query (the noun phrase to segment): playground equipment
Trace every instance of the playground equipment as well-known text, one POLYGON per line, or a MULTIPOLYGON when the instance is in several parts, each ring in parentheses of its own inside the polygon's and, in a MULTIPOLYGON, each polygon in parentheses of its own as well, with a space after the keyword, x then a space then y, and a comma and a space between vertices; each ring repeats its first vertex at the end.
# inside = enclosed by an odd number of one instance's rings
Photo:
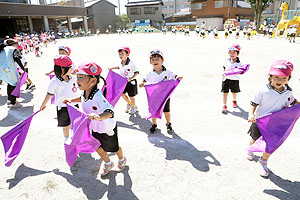
POLYGON ((299 13, 297 12, 296 16, 293 17, 292 20, 287 20, 285 16, 285 11, 288 10, 288 4, 285 2, 281 4, 282 16, 280 21, 277 26, 277 30, 281 31, 282 29, 287 30, 289 26, 294 26, 295 23, 297 25, 297 29, 296 36, 298 36, 300 32, 300 26, 299 28, 300 22, 300 16, 298 16, 299 13))

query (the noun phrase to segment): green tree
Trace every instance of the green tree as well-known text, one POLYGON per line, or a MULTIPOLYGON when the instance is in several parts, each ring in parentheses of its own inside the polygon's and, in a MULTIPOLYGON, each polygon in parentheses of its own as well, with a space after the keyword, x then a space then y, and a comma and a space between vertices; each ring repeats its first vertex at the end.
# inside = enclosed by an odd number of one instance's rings
POLYGON ((124 28, 128 27, 129 23, 131 23, 131 21, 127 15, 125 14, 121 14, 123 15, 116 16, 116 24, 118 28, 124 28))
POLYGON ((254 10, 255 14, 256 26, 256 30, 258 30, 260 26, 261 15, 264 10, 270 6, 270 4, 274 2, 274 0, 248 0, 248 1, 250 4, 252 9, 254 10))

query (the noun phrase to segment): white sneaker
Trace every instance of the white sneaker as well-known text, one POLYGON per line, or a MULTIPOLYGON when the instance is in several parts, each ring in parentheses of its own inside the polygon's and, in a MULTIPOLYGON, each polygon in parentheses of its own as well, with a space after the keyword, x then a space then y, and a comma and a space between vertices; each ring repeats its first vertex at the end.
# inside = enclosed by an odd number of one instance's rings
POLYGON ((130 111, 131 105, 132 104, 127 104, 127 106, 125 112, 128 113, 130 111))
POLYGON ((9 103, 8 108, 13 109, 23 107, 21 106, 23 105, 18 102, 14 103, 16 104, 10 104, 9 103))
POLYGON ((137 111, 137 107, 131 107, 129 113, 130 114, 135 114, 137 111))

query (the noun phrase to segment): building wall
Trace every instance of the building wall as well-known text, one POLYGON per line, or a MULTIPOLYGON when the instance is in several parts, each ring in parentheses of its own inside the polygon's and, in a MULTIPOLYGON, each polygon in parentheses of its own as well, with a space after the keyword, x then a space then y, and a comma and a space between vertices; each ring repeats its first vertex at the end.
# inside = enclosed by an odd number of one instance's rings
POLYGON ((155 22, 159 22, 159 23, 163 22, 162 9, 161 3, 160 5, 155 5, 139 6, 135 6, 127 7, 127 14, 128 16, 131 20, 133 22, 136 20, 145 19, 149 19, 155 22), (154 14, 145 14, 145 9, 151 9, 154 8, 154 14), (131 10, 133 9, 140 9, 140 14, 133 14, 131 10))
MULTIPOLYGON (((99 27, 101 32, 105 32, 106 28, 108 28, 109 25, 112 25, 112 31, 114 31, 116 26, 116 19, 115 12, 115 8, 113 5, 106 1, 102 1, 98 3, 97 3, 90 7, 92 8, 91 12, 93 16, 94 26, 91 28, 94 28, 95 30, 99 27)), ((90 14, 87 15, 90 16, 90 14)))
POLYGON ((221 1, 209 0, 205 1, 201 0, 192 0, 191 5, 191 7, 192 15, 198 18, 224 17, 223 18, 224 21, 228 19, 229 18, 237 18, 237 16, 241 19, 246 18, 253 19, 254 15, 253 9, 249 8, 244 8, 232 7, 230 8, 230 12, 228 12, 228 1, 221 1))
POLYGON ((162 12, 165 16, 169 16, 178 12, 182 9, 187 8, 191 8, 191 2, 188 0, 163 0, 164 4, 162 7, 162 12))

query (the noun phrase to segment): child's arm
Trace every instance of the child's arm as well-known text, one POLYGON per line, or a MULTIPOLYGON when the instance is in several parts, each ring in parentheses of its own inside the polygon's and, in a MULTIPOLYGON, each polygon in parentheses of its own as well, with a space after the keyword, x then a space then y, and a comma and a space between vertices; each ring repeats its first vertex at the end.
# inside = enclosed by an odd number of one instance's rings
POLYGON ((51 98, 53 94, 47 93, 43 102, 41 106, 40 107, 41 112, 45 107, 48 102, 51 98))
POLYGON ((256 121, 256 119, 254 113, 256 109, 257 106, 251 105, 250 106, 249 114, 248 118, 248 122, 252 122, 255 123, 256 121))
POLYGON ((50 71, 49 73, 45 73, 46 76, 49 76, 52 72, 53 74, 54 70, 50 71))
POLYGON ((79 97, 72 99, 64 99, 63 102, 65 104, 69 103, 78 102, 80 103, 81 102, 81 98, 79 97))
POLYGON ((181 81, 183 78, 183 76, 180 76, 176 78, 179 79, 181 81))
POLYGON ((102 114, 98 114, 92 113, 88 115, 89 119, 94 120, 95 120, 99 121, 108 119, 114 116, 109 112, 103 112, 102 114))
POLYGON ((136 76, 140 73, 138 72, 134 72, 134 75, 130 78, 128 79, 128 83, 129 82, 134 79, 136 78, 136 76))
POLYGON ((146 82, 143 78, 143 83, 139 84, 139 87, 144 87, 144 83, 146 83, 146 82))
POLYGON ((108 70, 120 69, 118 68, 120 67, 110 67, 112 68, 108 68, 108 70))

